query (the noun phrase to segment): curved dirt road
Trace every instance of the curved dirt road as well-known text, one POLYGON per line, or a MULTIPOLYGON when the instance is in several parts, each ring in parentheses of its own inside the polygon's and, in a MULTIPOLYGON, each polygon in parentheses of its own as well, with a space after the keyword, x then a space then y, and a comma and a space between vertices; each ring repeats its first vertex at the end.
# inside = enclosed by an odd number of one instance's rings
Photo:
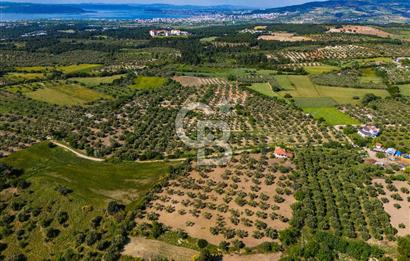
POLYGON ((81 158, 93 161, 100 162, 102 162, 106 160, 104 159, 93 157, 87 156, 78 152, 71 148, 67 146, 56 141, 50 141, 55 145, 65 149, 68 150, 73 153, 77 156, 81 158))

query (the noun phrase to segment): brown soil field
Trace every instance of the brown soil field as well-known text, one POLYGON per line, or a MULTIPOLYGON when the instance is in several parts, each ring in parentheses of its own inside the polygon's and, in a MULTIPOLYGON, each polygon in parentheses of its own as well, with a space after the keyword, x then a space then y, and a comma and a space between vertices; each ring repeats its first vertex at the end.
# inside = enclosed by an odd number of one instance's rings
POLYGON ((347 25, 349 26, 344 26, 341 28, 332 28, 327 32, 330 33, 344 33, 359 34, 376 36, 380 37, 387 38, 391 36, 391 34, 376 28, 368 26, 357 26, 347 25))
POLYGON ((387 187, 387 185, 384 179, 374 179, 373 183, 382 185, 386 194, 387 195, 379 195, 378 197, 381 201, 383 197, 384 198, 388 198, 389 202, 383 204, 385 210, 391 217, 391 223, 398 231, 398 236, 410 235, 410 203, 408 197, 410 197, 410 193, 406 193, 400 190, 403 188, 407 188, 408 191, 410 191, 410 186, 407 182, 403 181, 393 181, 393 185, 397 188, 398 191, 390 191, 387 187), (392 198, 392 194, 398 194, 403 200, 397 200, 392 198), (397 209, 394 205, 396 204, 400 204, 401 208, 397 209), (404 224, 406 228, 400 228, 398 224, 404 224))
POLYGON ((292 33, 282 32, 275 32, 270 35, 263 35, 258 37, 258 40, 275 41, 289 42, 308 41, 313 41, 313 39, 309 37, 303 36, 297 36, 292 33))
POLYGON ((204 168, 195 166, 189 174, 170 181, 168 186, 156 195, 155 199, 150 203, 147 209, 147 216, 158 215, 158 221, 175 230, 183 230, 193 237, 206 239, 213 244, 219 244, 223 239, 227 241, 237 239, 242 241, 249 247, 253 247, 267 241, 273 241, 276 237, 271 235, 288 227, 288 221, 292 215, 291 205, 295 202, 293 195, 292 183, 287 174, 281 173, 278 169, 291 169, 292 165, 290 161, 269 158, 265 156, 245 154, 241 156, 237 156, 225 167, 204 168))
POLYGON ((187 87, 198 87, 208 85, 217 85, 224 84, 228 83, 224 80, 219 78, 206 78, 187 76, 176 76, 172 78, 172 79, 180 83, 182 86, 187 87))
POLYGON ((168 260, 181 261, 188 261, 192 260, 192 257, 199 254, 197 251, 191 249, 175 246, 161 241, 142 238, 143 237, 137 237, 135 238, 131 238, 131 240, 124 248, 122 255, 134 257, 138 258, 142 258, 145 260, 157 260, 156 258, 160 257, 164 257, 168 260))

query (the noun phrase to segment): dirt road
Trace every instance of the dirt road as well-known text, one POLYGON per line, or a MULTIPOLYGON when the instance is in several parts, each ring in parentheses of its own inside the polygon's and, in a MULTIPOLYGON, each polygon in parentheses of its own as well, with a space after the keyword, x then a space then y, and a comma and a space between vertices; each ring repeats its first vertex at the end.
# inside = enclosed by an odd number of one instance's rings
POLYGON ((81 158, 89 160, 98 162, 102 162, 105 161, 104 159, 93 157, 88 156, 78 152, 71 148, 67 146, 56 141, 51 141, 52 143, 73 153, 77 156, 81 158))

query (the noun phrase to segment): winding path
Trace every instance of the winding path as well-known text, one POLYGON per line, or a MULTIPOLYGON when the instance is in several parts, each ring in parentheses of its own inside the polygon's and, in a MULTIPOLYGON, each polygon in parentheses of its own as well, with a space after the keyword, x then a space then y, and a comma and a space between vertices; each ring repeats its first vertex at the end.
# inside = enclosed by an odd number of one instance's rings
POLYGON ((87 156, 81 153, 80 153, 69 147, 56 141, 52 140, 51 142, 57 146, 58 146, 67 150, 73 153, 77 156, 81 158, 89 160, 98 162, 102 162, 106 160, 104 159, 93 157, 87 156))

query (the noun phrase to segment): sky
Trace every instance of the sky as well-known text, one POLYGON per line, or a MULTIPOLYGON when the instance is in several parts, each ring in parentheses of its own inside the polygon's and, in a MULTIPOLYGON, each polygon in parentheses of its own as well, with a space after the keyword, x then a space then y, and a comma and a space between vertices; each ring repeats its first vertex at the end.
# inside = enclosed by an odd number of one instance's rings
POLYGON ((8 0, 11 2, 21 2, 44 3, 50 3, 54 4, 61 3, 117 3, 134 3, 138 4, 157 3, 177 4, 180 5, 184 4, 205 5, 223 5, 227 4, 229 5, 246 6, 264 8, 284 6, 299 4, 314 1, 312 0, 121 0, 117 1, 109 0, 53 0, 8 0))

